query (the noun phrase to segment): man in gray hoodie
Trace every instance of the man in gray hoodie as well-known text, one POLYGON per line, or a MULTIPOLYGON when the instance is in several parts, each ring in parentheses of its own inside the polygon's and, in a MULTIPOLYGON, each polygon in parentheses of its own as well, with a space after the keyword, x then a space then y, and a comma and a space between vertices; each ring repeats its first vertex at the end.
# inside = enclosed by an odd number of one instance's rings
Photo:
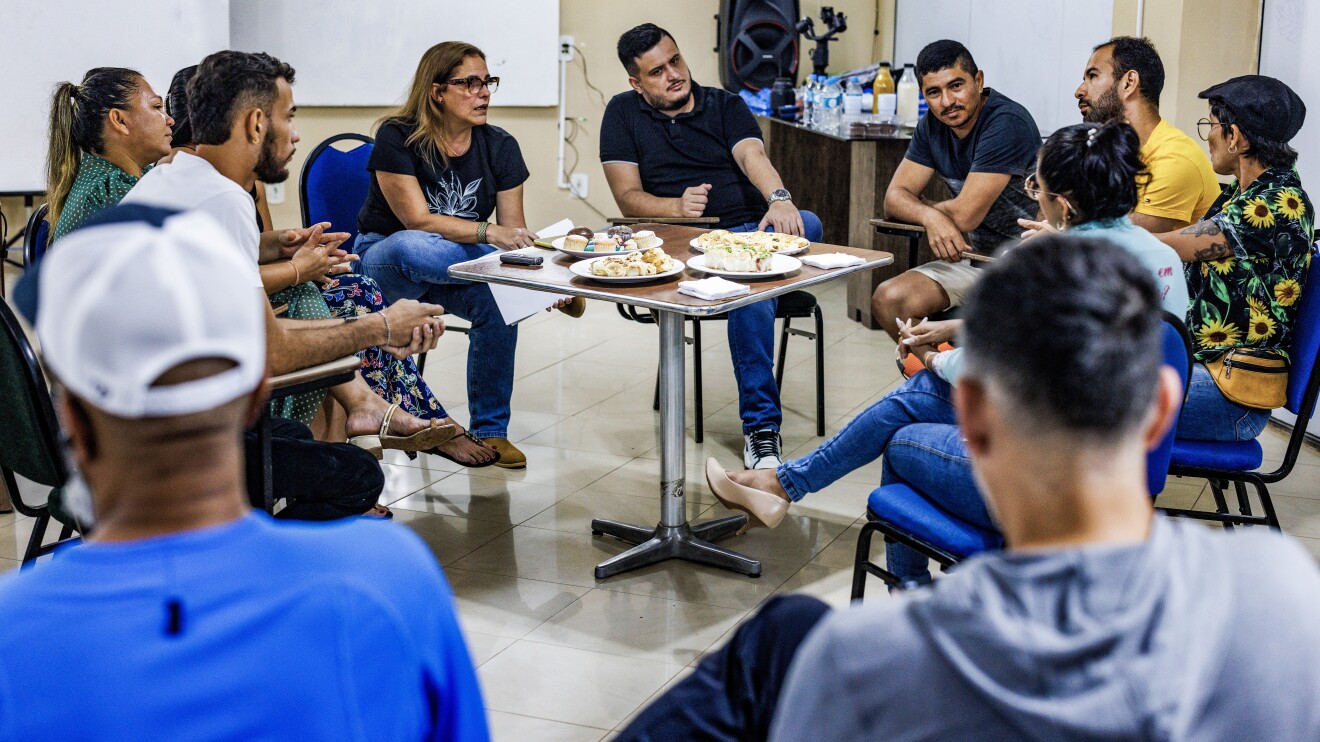
POLYGON ((915 597, 830 613, 819 601, 797 595, 771 602, 683 681, 641 714, 618 739, 792 740, 1320 739, 1320 624, 1320 572, 1308 554, 1287 537, 1261 529, 1229 533, 1155 516, 1145 484, 1144 456, 1168 428, 1183 395, 1175 373, 1160 366, 1160 316, 1154 283, 1133 258, 1109 244, 1058 235, 1030 240, 999 258, 972 292, 965 329, 966 374, 958 381, 956 407, 976 475, 1008 543, 1007 551, 977 555, 915 597))

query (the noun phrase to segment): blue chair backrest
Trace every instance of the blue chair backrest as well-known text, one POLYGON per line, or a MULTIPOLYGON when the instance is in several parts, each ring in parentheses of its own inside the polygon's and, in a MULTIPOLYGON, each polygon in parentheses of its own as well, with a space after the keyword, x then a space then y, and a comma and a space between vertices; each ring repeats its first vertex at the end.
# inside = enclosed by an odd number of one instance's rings
POLYGON ((345 232, 351 235, 346 247, 350 247, 357 234, 357 216, 368 194, 370 186, 370 174, 366 166, 375 142, 371 137, 358 134, 342 134, 330 138, 318 145, 309 156, 301 174, 300 193, 304 226, 320 222, 330 222, 332 231, 345 232), (332 144, 345 141, 361 143, 348 151, 339 149, 332 144))
POLYGON ((31 267, 37 265, 43 256, 49 244, 52 231, 52 226, 46 218, 49 208, 49 204, 43 204, 34 211, 29 219, 24 236, 24 267, 31 267))
MULTIPOLYGON (((1303 416, 1304 397, 1320 352, 1320 260, 1313 249, 1312 258, 1302 290, 1299 307, 1295 322, 1293 341, 1290 351, 1290 369, 1286 409, 1295 415, 1303 416)), ((1308 418, 1311 410, 1305 410, 1308 418)))
MULTIPOLYGON (((1164 363, 1174 369, 1179 375, 1183 385, 1184 399, 1190 379, 1190 372, 1192 361, 1192 349, 1190 339, 1182 320, 1165 311, 1162 336, 1161 340, 1164 363)), ((1152 497, 1159 494, 1164 488, 1171 460, 1175 436, 1178 425, 1178 416, 1181 411, 1181 404, 1170 428, 1158 445, 1147 454, 1147 471, 1148 487, 1152 497)))

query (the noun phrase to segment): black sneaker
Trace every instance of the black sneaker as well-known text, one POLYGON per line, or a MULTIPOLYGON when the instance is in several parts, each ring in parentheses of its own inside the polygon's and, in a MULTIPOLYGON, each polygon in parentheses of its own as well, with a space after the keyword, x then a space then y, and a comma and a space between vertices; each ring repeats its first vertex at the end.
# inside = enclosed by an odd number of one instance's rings
POLYGON ((781 438, 777 431, 766 428, 745 435, 744 458, 745 469, 770 469, 777 468, 781 463, 781 438))

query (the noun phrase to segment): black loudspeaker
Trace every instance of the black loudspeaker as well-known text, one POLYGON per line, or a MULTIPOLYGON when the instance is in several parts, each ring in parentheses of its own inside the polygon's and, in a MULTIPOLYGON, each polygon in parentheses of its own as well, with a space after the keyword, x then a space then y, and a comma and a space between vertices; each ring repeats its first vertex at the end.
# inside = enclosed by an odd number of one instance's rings
POLYGON ((755 91, 771 87, 778 76, 796 80, 799 57, 798 35, 795 27, 799 12, 799 0, 721 0, 720 13, 717 17, 717 51, 721 85, 734 94, 744 89, 755 91))

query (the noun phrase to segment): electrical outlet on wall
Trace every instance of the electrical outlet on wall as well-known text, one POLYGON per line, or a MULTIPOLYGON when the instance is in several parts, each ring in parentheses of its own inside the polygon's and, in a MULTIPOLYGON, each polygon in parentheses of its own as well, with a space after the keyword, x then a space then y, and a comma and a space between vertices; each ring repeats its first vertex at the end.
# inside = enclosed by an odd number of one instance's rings
POLYGON ((570 187, 572 195, 576 198, 585 199, 588 197, 588 191, 589 183, 587 173, 573 173, 570 178, 570 187))
POLYGON ((570 62, 574 60, 574 37, 567 35, 560 36, 560 61, 566 62, 570 62))
POLYGON ((266 183, 265 187, 267 202, 270 204, 282 204, 285 200, 285 196, 284 183, 266 183))

